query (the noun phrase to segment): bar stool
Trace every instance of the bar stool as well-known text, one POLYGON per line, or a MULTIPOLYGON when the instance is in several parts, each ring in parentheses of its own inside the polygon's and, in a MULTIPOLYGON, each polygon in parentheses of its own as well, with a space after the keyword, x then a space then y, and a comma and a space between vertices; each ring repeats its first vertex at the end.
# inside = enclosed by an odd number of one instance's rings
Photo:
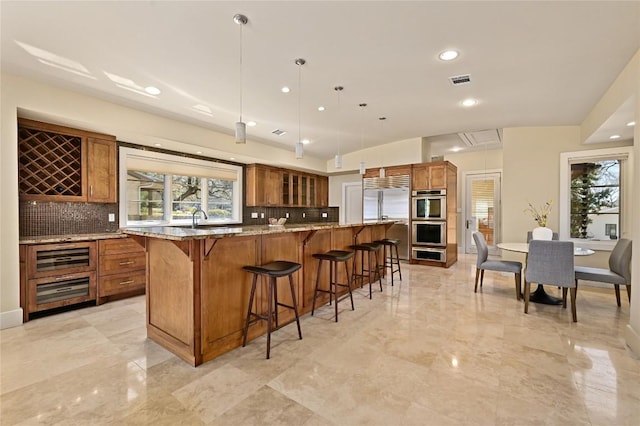
POLYGON ((354 251, 332 250, 328 252, 313 254, 312 257, 319 259, 317 276, 315 286, 311 315, 314 315, 317 293, 321 292, 329 294, 329 305, 333 304, 331 299, 335 298, 335 322, 338 322, 338 301, 348 297, 350 298, 352 311, 354 309, 354 305, 351 286, 351 279, 347 265, 347 261, 354 257, 354 251), (320 289, 319 286, 321 267, 324 260, 329 261, 329 286, 328 290, 320 289), (347 277, 347 283, 338 283, 338 262, 344 262, 345 269, 347 277), (346 287, 349 292, 340 299, 338 295, 338 287, 346 287))
POLYGON ((359 252, 360 253, 361 259, 361 266, 359 274, 356 271, 356 261, 353 262, 353 269, 352 280, 355 282, 358 278, 360 281, 360 286, 363 287, 364 279, 367 278, 369 283, 369 295, 372 300, 372 285, 376 275, 378 276, 378 280, 380 284, 380 290, 383 291, 381 279, 380 268, 381 268, 378 261, 377 254, 381 246, 380 244, 372 243, 363 243, 349 246, 349 248, 355 251, 356 258, 359 252), (367 252, 367 268, 365 269, 364 259, 367 252), (373 264, 374 260, 375 258, 375 267, 373 264))
POLYGON ((293 283, 292 274, 301 268, 302 264, 286 261, 275 261, 263 265, 253 266, 243 266, 243 269, 253 274, 253 278, 249 302, 245 324, 243 332, 243 348, 246 344, 249 324, 262 320, 267 321, 267 347, 266 358, 270 359, 270 354, 271 332, 287 325, 293 321, 286 323, 279 327, 278 320, 278 305, 294 311, 298 330, 299 338, 302 339, 302 337, 296 298, 293 283), (257 279, 259 275, 268 276, 268 307, 266 313, 253 312, 253 306, 256 289, 257 279), (277 290, 277 278, 288 276, 293 304, 292 306, 284 304, 278 301, 277 290), (275 328, 272 323, 275 318, 275 328))
POLYGON ((401 240, 395 239, 391 239, 385 238, 385 239, 374 241, 374 243, 381 244, 383 247, 383 271, 386 271, 387 265, 387 261, 391 271, 390 270, 391 278, 391 282, 392 286, 394 285, 393 276, 395 272, 399 272, 399 279, 402 280, 398 250, 398 246, 401 240), (387 246, 389 249, 389 253, 387 256, 387 246), (394 269, 394 265, 397 265, 397 269, 394 269), (394 248, 395 250, 395 257, 394 254, 394 248))

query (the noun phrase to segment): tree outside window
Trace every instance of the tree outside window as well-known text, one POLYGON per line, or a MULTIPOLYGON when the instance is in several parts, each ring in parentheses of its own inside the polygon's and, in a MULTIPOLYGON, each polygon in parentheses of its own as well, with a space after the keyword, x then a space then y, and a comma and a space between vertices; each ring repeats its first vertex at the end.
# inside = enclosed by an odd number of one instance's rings
POLYGON ((571 164, 571 181, 570 232, 571 238, 592 239, 600 240, 617 238, 620 222, 620 160, 604 160, 571 164))

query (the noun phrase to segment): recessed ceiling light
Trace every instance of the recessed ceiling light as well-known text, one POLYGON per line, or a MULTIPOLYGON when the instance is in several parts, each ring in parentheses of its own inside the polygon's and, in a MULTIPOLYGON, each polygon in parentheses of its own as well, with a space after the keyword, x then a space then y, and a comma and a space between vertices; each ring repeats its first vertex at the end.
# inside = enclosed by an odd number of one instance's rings
POLYGON ((469 107, 474 106, 478 104, 478 102, 477 100, 472 98, 469 98, 462 101, 462 105, 466 107, 469 107))
POLYGON ((202 154, 202 151, 197 151, 196 154, 202 154))
POLYGON ((159 143, 155 143, 154 146, 159 147, 163 146, 159 143))
POLYGON ((230 160, 235 160, 235 157, 230 157, 230 160))
POLYGON ((318 111, 325 111, 325 107, 323 106, 319 106, 318 109, 318 111))
POLYGON ((452 150, 450 151, 454 152, 458 152, 462 150, 462 148, 457 146, 454 147, 450 149, 452 150))
POLYGON ((144 88, 144 90, 145 92, 151 95, 158 95, 161 93, 160 89, 157 88, 153 86, 148 86, 144 88))
POLYGON ((281 93, 288 93, 290 92, 290 88, 285 86, 286 87, 282 87, 281 91, 283 92, 281 93))
POLYGON ((449 61, 457 58, 459 54, 460 53, 455 50, 445 50, 439 54, 439 58, 444 61, 449 61))
POLYGON ((245 124, 247 124, 247 126, 253 127, 257 125, 258 124, 254 121, 249 121, 245 124))
POLYGON ((634 121, 630 121, 632 122, 628 122, 626 125, 630 127, 633 126, 635 126, 636 122, 634 121))
POLYGON ((615 135, 612 135, 608 138, 611 139, 619 139, 621 136, 617 134, 613 134, 615 135))
POLYGON ((307 139, 303 139, 301 142, 305 145, 309 144, 311 142, 307 139))

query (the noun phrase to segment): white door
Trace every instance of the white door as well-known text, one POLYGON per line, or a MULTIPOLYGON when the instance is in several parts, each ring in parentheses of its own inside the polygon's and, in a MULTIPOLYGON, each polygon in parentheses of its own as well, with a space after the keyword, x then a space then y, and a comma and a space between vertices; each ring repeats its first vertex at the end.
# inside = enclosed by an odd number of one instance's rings
POLYGON ((362 199, 363 199, 362 192, 362 182, 352 182, 350 183, 343 183, 343 207, 341 210, 341 223, 349 224, 354 223, 362 223, 363 218, 362 199))
POLYGON ((479 230, 484 236, 491 254, 497 254, 498 250, 496 245, 498 241, 498 232, 500 228, 500 214, 501 172, 481 172, 476 174, 472 173, 465 174, 465 221, 464 225, 465 235, 465 253, 476 253, 476 247, 472 237, 472 233, 479 230))

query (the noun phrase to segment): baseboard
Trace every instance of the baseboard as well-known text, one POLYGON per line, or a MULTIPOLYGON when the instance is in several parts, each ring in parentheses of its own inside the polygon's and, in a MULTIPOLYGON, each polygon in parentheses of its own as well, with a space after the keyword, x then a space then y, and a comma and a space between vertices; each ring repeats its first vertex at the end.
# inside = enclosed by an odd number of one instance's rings
POLYGON ((637 333, 630 324, 627 324, 626 329, 625 335, 626 343, 634 354, 640 358, 640 334, 637 333))
POLYGON ((0 329, 4 329, 18 326, 23 324, 23 312, 22 308, 18 308, 13 310, 0 313, 0 329))

